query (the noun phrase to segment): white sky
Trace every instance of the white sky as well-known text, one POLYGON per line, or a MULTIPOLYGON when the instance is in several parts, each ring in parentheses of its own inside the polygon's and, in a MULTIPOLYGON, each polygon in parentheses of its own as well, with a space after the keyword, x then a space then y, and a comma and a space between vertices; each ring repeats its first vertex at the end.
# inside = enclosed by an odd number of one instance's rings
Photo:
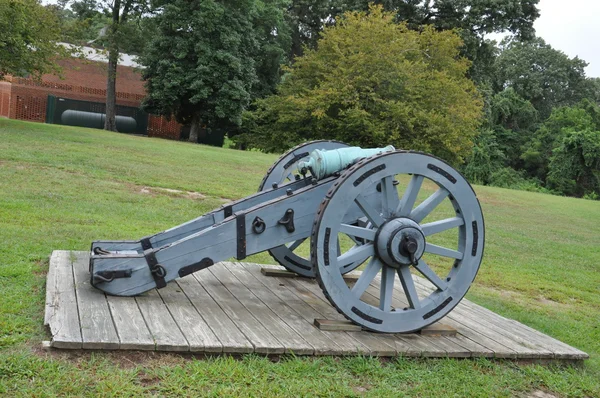
MULTIPOLYGON (((572 58, 577 56, 589 63, 585 73, 589 77, 600 77, 600 0, 540 0, 538 7, 540 11, 540 16, 534 23, 537 36, 541 37, 554 48, 562 51, 572 58)), ((488 37, 499 41, 503 35, 493 34, 488 37)), ((41 0, 45 4, 57 2, 55 0, 41 0)))
POLYGON ((536 35, 542 38, 555 49, 562 51, 572 58, 576 56, 588 62, 585 74, 589 77, 600 77, 600 0, 540 0, 538 7, 540 11, 540 16, 535 22, 536 35))

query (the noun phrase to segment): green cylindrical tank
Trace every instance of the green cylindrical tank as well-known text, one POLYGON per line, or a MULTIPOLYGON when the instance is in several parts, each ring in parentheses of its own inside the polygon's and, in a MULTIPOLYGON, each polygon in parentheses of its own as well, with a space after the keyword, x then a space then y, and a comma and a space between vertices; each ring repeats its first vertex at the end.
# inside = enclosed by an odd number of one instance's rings
MULTIPOLYGON (((89 112, 73 110, 65 110, 61 116, 61 124, 73 126, 87 127, 90 128, 103 129, 105 121, 105 114, 101 113, 89 112)), ((137 123, 134 118, 125 116, 116 116, 116 125, 117 131, 124 133, 135 133, 137 129, 137 123)))

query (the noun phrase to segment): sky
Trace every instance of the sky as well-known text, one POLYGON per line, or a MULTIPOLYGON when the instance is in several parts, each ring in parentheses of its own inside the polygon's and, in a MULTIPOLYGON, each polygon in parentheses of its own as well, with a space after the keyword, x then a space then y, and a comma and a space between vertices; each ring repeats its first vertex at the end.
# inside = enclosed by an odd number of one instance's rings
MULTIPOLYGON (((562 51, 572 58, 577 56, 589 63, 585 73, 589 77, 600 77, 600 0, 540 0, 538 7, 540 11, 540 16, 534 23, 537 36, 541 37, 554 48, 562 51)), ((499 41, 503 35, 494 34, 488 37, 499 41)), ((41 0, 45 4, 56 3, 56 0, 41 0)))
POLYGON ((600 77, 600 0, 540 0, 538 7, 541 16, 533 23, 537 36, 541 37, 554 48, 563 52, 572 58, 577 56, 589 63, 585 73, 589 77, 600 77))

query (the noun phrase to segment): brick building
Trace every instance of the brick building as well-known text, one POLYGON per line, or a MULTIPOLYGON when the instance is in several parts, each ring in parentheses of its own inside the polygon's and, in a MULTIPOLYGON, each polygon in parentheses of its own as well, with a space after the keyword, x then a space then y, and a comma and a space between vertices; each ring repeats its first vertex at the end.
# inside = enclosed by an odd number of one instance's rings
MULTIPOLYGON (((54 75, 44 75, 39 82, 29 78, 7 77, 6 81, 0 81, 0 117, 38 122, 47 122, 48 96, 53 96, 70 100, 89 101, 100 105, 106 102, 106 82, 107 64, 88 48, 86 59, 72 58, 59 61, 62 70, 62 78, 54 75)), ((143 81, 133 62, 126 57, 124 64, 120 64, 117 69, 116 94, 116 104, 126 107, 138 108, 145 95, 143 81)), ((148 114, 146 132, 149 136, 175 139, 179 139, 182 126, 173 120, 168 121, 163 117, 148 114)))

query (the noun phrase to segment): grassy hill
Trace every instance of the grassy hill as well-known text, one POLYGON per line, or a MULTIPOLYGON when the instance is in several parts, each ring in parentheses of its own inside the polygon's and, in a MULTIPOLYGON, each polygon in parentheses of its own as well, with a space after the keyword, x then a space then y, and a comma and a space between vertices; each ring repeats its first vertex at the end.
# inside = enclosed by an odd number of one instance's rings
MULTIPOLYGON (((77 395, 202 394, 264 396, 283 395, 365 395, 381 396, 418 395, 500 396, 523 395, 539 389, 567 396, 600 396, 600 202, 476 186, 486 220, 486 252, 481 270, 467 297, 503 315, 511 317, 589 353, 592 358, 581 368, 556 368, 496 361, 398 359, 387 363, 371 358, 331 359, 286 358, 276 363, 261 357, 191 359, 165 354, 40 353, 39 342, 47 337, 42 325, 47 258, 53 249, 88 250, 91 240, 138 238, 184 222, 234 199, 253 193, 276 156, 252 152, 246 152, 55 125, 45 125, 0 119, 0 395, 77 395)), ((248 260, 270 264, 269 255, 261 254, 248 260)))

